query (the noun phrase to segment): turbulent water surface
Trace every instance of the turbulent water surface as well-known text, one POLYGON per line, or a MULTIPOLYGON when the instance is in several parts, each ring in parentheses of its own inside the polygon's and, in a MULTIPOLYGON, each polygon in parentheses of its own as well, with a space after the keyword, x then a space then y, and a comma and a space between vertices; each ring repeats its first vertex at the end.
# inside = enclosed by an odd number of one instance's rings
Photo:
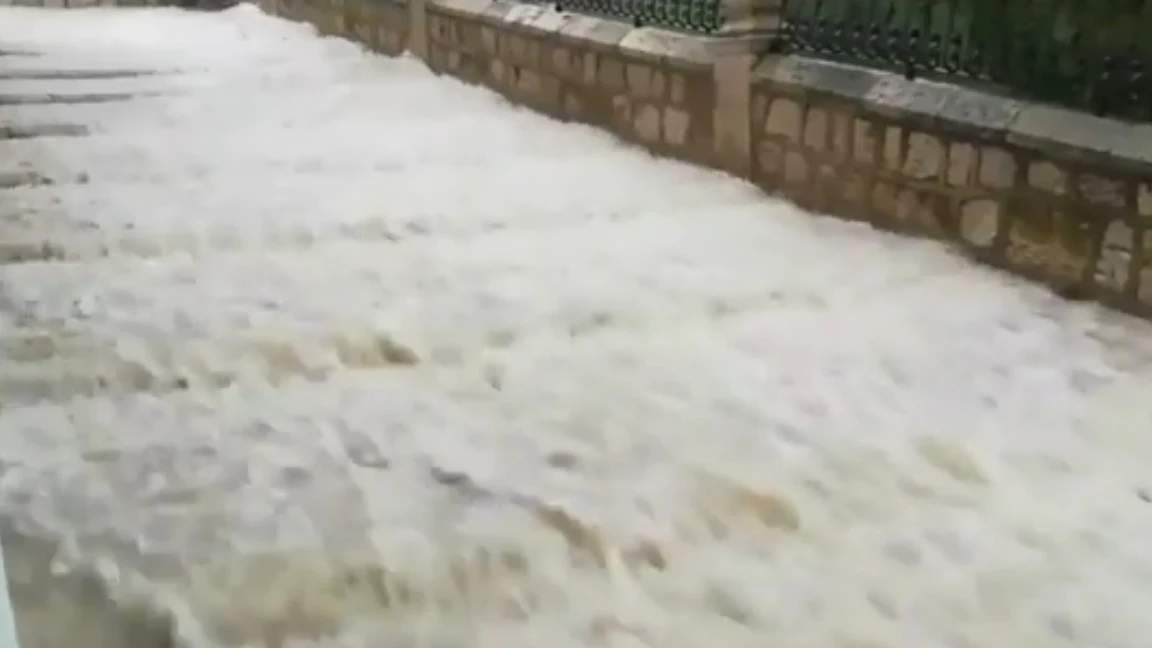
POLYGON ((963 261, 938 247, 803 213, 718 174, 648 157, 591 129, 549 121, 400 59, 386 59, 242 6, 216 15, 157 10, 0 11, 0 98, 0 121, 9 135, 0 148, 0 502, 4 515, 27 536, 63 544, 58 566, 97 565, 117 593, 138 593, 176 614, 184 640, 204 646, 350 645, 861 648, 1143 648, 1152 629, 1152 342, 1149 327, 1060 299, 963 261))

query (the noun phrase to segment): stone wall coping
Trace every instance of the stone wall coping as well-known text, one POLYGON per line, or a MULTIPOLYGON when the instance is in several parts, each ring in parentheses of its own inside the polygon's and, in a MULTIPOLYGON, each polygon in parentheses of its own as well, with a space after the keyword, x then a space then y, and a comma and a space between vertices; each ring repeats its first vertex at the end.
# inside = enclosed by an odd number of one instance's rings
POLYGON ((922 79, 910 80, 896 73, 793 55, 767 57, 753 70, 753 82, 767 82, 780 89, 802 96, 809 92, 860 103, 882 115, 920 125, 925 128, 959 131, 989 141, 999 141, 1046 153, 1058 159, 1090 162, 1119 166, 1139 176, 1152 178, 1152 124, 1130 123, 1054 106, 1000 96, 976 89, 922 79))
POLYGON ((467 18, 476 19, 495 25, 514 26, 541 37, 547 37, 609 53, 616 53, 660 64, 667 63, 689 67, 709 67, 723 57, 762 50, 770 35, 764 32, 751 31, 710 36, 689 34, 653 27, 635 27, 623 21, 582 14, 556 11, 551 5, 521 3, 504 0, 428 0, 428 8, 467 18))
MULTIPOLYGON (((1152 124, 1129 123, 1064 108, 996 95, 982 90, 922 79, 910 80, 898 74, 875 69, 793 55, 766 57, 753 71, 753 81, 765 81, 794 94, 814 93, 863 104, 876 113, 926 128, 960 132, 993 142, 1003 142, 1046 153, 1058 159, 1119 166, 1136 175, 1152 177, 1152 124)), ((685 67, 710 67, 723 57, 760 51, 770 36, 760 33, 709 36, 688 34, 654 27, 635 27, 616 19, 558 11, 549 5, 513 2, 508 0, 428 0, 429 8, 502 26, 512 26, 537 36, 656 63, 685 67)))

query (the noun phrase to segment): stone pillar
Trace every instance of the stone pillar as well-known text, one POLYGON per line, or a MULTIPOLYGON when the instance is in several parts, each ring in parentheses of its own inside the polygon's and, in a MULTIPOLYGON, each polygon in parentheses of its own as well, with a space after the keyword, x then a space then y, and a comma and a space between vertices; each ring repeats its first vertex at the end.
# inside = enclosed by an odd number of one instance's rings
POLYGON ((427 0, 407 0, 408 6, 408 24, 406 48, 414 55, 427 63, 428 59, 427 8, 427 0))
POLYGON ((722 168, 743 178, 750 177, 752 165, 751 134, 751 95, 752 71, 759 60, 769 49, 780 27, 783 0, 722 0, 721 10, 724 21, 712 45, 714 49, 713 76, 715 87, 715 103, 713 128, 716 160, 722 168))
POLYGON ((720 36, 737 37, 758 36, 766 41, 777 33, 781 23, 784 4, 784 0, 721 0, 721 8, 722 24, 719 32, 720 36))

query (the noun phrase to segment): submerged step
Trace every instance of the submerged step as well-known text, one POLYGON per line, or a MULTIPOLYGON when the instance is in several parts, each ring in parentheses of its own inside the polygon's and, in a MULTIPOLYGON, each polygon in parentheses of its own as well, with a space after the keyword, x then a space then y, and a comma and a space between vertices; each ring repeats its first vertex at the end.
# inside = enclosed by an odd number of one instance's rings
POLYGON ((89 80, 135 78, 137 77, 152 76, 166 73, 162 71, 139 69, 92 69, 62 70, 40 69, 18 69, 16 70, 0 70, 0 80, 89 80))
POLYGON ((163 94, 156 92, 127 92, 125 93, 95 93, 73 94, 0 94, 0 106, 64 104, 107 103, 111 102, 126 101, 139 98, 151 98, 163 94))
POLYGON ((49 178, 33 171, 15 170, 5 171, 0 169, 0 190, 17 188, 27 186, 36 186, 48 184, 53 184, 53 181, 49 178))
POLYGON ((76 124, 30 124, 26 125, 0 124, 0 141, 6 140, 29 139, 40 137, 53 137, 82 136, 88 134, 88 129, 84 126, 76 124))

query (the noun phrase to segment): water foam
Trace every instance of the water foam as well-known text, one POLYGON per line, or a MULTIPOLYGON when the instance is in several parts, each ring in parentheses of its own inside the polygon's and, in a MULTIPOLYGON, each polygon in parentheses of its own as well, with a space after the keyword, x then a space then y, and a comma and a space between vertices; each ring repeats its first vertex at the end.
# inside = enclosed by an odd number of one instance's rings
MULTIPOLYGON (((0 204, 9 263, 0 267, 0 507, 22 530, 62 541, 60 564, 99 569, 120 596, 142 596, 176 614, 185 640, 201 646, 752 646, 829 647, 1138 646, 1147 634, 1152 447, 1147 326, 1059 300, 925 244, 802 213, 713 172, 649 158, 587 128, 557 124, 451 80, 434 78, 409 59, 385 60, 242 6, 216 15, 150 10, 50 12, 0 8, 0 40, 45 54, 1 63, 43 69, 154 67, 167 74, 117 80, 118 90, 159 92, 121 103, 7 108, 5 119, 80 123, 89 136, 0 143, 6 160, 56 182, 4 190, 0 204)), ((6 91, 58 90, 70 80, 24 80, 6 91)))

